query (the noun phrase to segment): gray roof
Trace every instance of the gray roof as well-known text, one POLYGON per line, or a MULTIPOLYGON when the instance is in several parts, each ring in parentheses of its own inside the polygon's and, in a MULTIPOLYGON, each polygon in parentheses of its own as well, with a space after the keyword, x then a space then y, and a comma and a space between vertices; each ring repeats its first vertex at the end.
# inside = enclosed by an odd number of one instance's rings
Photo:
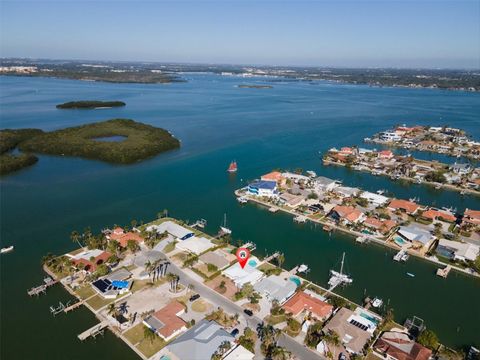
POLYGON ((279 276, 272 276, 263 279, 258 283, 254 285, 254 289, 258 292, 262 294, 266 295, 269 300, 276 300, 280 302, 284 301, 289 297, 294 294, 297 287, 293 281, 283 279, 279 276))
POLYGON ((164 257, 162 255, 159 251, 154 250, 150 250, 148 251, 144 251, 139 255, 136 256, 134 260, 134 264, 138 267, 144 267, 146 262, 150 261, 152 263, 164 257))
POLYGON ((224 341, 234 342, 235 338, 214 321, 209 321, 204 319, 169 344, 167 348, 171 352, 181 360, 209 360, 213 354, 224 341))
POLYGON ((155 331, 159 330, 165 326, 165 324, 155 317, 156 316, 151 315, 144 319, 144 321, 151 329, 155 331))
POLYGON ((132 274, 131 272, 124 268, 119 268, 121 269, 116 270, 107 276, 107 278, 111 281, 120 281, 128 279, 132 274))
POLYGON ((427 244, 432 238, 432 234, 430 232, 423 229, 417 226, 413 225, 408 225, 410 226, 401 226, 397 232, 406 238, 411 241, 415 241, 419 242, 423 244, 427 244))
POLYGON ((321 186, 327 186, 333 183, 336 183, 337 181, 326 177, 320 176, 316 178, 315 179, 316 183, 321 186))
POLYGON ((226 257, 221 255, 216 252, 207 252, 199 257, 199 259, 205 263, 209 263, 214 265, 218 267, 216 268, 222 269, 231 263, 226 259, 226 257))

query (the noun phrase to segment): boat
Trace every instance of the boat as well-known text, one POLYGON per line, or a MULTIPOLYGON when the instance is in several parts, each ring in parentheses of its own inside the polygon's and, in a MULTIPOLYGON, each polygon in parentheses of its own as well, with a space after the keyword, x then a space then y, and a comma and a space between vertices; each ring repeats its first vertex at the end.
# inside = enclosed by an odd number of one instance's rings
POLYGON ((310 171, 306 171, 307 175, 312 178, 318 177, 317 176, 316 172, 309 170, 310 171))
POLYGON ((299 223, 305 223, 307 219, 306 217, 302 215, 300 215, 296 216, 293 220, 294 222, 299 223))
POLYGON ((401 257, 401 261, 405 262, 407 261, 409 257, 408 253, 405 252, 401 257))
POLYGON ((238 169, 236 161, 232 161, 229 166, 227 170, 228 172, 232 173, 237 172, 238 169))
POLYGON ((353 279, 349 276, 348 275, 343 273, 343 269, 345 257, 345 253, 343 253, 341 263, 340 272, 338 272, 334 270, 330 270, 331 277, 330 278, 327 284, 331 286, 331 289, 339 285, 344 284, 349 284, 353 282, 353 279))
POLYGON ((1 248, 1 249, 0 253, 6 253, 10 252, 14 250, 14 246, 12 244, 12 246, 1 248))
POLYGON ((310 270, 308 266, 304 264, 302 264, 298 267, 297 272, 302 273, 308 273, 310 270))
POLYGON ((383 300, 379 298, 375 297, 372 301, 372 303, 371 303, 374 308, 378 308, 382 306, 383 304, 383 300))
POLYGON ((364 243, 368 241, 368 237, 364 235, 365 236, 359 236, 356 238, 356 242, 360 243, 364 243))
POLYGON ((407 272, 407 275, 411 277, 415 277, 415 275, 409 272, 407 272))
POLYGON ((220 229, 223 234, 227 234, 228 235, 232 233, 231 229, 230 229, 227 227, 226 214, 224 214, 224 220, 222 226, 220 226, 220 229))
POLYGON ((408 260, 408 255, 406 250, 405 249, 401 249, 393 258, 394 260, 399 262, 401 261, 406 262, 404 261, 408 260))
POLYGON ((249 200, 245 197, 238 197, 237 200, 240 204, 246 204, 248 201, 249 200))
POLYGON ((380 195, 383 195, 385 192, 385 190, 381 189, 382 190, 378 190, 376 193, 380 195))

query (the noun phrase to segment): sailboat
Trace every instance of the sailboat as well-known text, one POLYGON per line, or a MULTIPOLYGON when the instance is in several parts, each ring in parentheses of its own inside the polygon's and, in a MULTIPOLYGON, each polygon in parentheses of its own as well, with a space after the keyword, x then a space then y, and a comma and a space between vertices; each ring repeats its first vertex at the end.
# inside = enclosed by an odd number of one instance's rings
POLYGON ((338 272, 334 270, 330 270, 331 277, 330 278, 328 282, 328 283, 331 287, 335 287, 338 285, 345 284, 349 284, 353 282, 353 279, 349 276, 348 275, 343 273, 343 269, 345 257, 345 253, 344 252, 342 256, 340 272, 338 272))
POLYGON ((228 172, 232 173, 237 172, 237 164, 235 160, 231 162, 227 170, 228 172))
POLYGON ((226 214, 224 214, 224 220, 222 226, 220 226, 220 231, 224 234, 230 234, 232 233, 231 228, 230 230, 227 226, 226 214))

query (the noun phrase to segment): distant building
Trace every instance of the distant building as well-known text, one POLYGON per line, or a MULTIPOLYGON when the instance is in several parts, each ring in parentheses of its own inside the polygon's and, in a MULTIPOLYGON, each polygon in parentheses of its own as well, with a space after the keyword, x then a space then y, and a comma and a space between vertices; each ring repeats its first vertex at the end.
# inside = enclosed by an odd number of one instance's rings
POLYGON ((464 213, 464 216, 463 221, 467 223, 470 223, 476 225, 480 225, 480 211, 474 210, 469 209, 467 208, 464 213))
POLYGON ((145 240, 139 235, 141 234, 134 232, 125 232, 123 228, 119 227, 116 227, 111 233, 106 235, 107 240, 113 240, 117 241, 120 245, 120 246, 124 248, 128 245, 128 241, 134 241, 137 243, 141 243, 145 240))
POLYGON ((379 152, 378 153, 378 158, 381 159, 392 159, 394 156, 393 152, 389 150, 383 150, 379 152))
POLYGON ((301 195, 295 195, 285 192, 281 194, 279 198, 282 203, 292 208, 294 208, 302 204, 305 200, 305 198, 301 195))
POLYGON ((456 221, 456 217, 452 214, 446 211, 442 211, 434 209, 430 209, 422 213, 422 217, 433 220, 441 220, 450 222, 454 222, 456 221))
POLYGON ((367 201, 376 207, 382 206, 382 205, 386 204, 389 200, 389 198, 382 195, 365 191, 360 194, 360 198, 366 199, 367 201))
POLYGON ((389 331, 384 333, 383 333, 373 346, 374 351, 381 354, 388 360, 428 360, 432 355, 432 351, 410 339, 406 333, 389 331))
POLYGON ((277 196, 278 192, 277 191, 277 185, 276 181, 266 181, 260 180, 262 181, 256 181, 252 183, 249 184, 247 188, 247 192, 252 195, 259 196, 273 197, 277 196))
POLYGON ((216 352, 220 345, 225 341, 233 343, 235 339, 232 335, 223 329, 219 324, 214 321, 210 321, 203 319, 168 345, 167 349, 172 353, 180 360, 200 360, 211 359, 212 355, 216 352))
POLYGON ((385 132, 381 132, 379 135, 380 140, 387 142, 393 142, 400 141, 402 138, 397 132, 393 131, 383 131, 385 132))
POLYGON ((315 189, 319 192, 324 192, 331 191, 337 187, 340 186, 338 181, 321 176, 318 177, 314 179, 315 183, 315 189))
POLYGON ((466 175, 472 171, 472 168, 470 164, 466 163, 460 163, 460 164, 455 162, 454 164, 450 166, 450 170, 456 174, 462 175, 466 175))
POLYGON ((97 249, 90 249, 81 252, 75 255, 68 255, 73 263, 77 266, 83 266, 83 270, 87 272, 93 272, 97 270, 98 265, 104 264, 111 256, 112 254, 103 250, 97 249))
POLYGON ((269 173, 262 176, 261 175, 261 180, 264 181, 274 181, 280 186, 284 185, 286 181, 286 178, 280 172, 276 171, 273 171, 269 173))

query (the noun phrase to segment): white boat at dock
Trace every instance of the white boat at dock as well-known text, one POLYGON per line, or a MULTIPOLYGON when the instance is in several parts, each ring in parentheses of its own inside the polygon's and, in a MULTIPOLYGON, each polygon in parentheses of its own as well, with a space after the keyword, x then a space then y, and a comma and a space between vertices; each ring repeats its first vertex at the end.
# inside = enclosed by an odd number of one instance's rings
POLYGON ((358 243, 364 243, 368 242, 368 237, 364 235, 365 236, 358 236, 355 241, 358 243))
POLYGON ((383 304, 383 300, 379 298, 375 297, 372 301, 372 303, 371 303, 374 308, 380 308, 383 304))
POLYGON ((238 197, 237 200, 240 204, 245 204, 249 201, 248 200, 247 198, 242 196, 243 197, 238 197))
POLYGON ((294 222, 299 223, 304 223, 308 220, 307 219, 306 217, 302 215, 300 215, 296 216, 293 220, 294 222))
POLYGON ((406 250, 405 249, 401 249, 393 258, 394 260, 398 262, 406 262, 408 260, 409 256, 406 250))
POLYGON ((1 254, 10 252, 14 250, 14 246, 12 244, 12 246, 1 248, 0 254, 1 252, 1 254))
POLYGON ((308 266, 304 264, 302 264, 298 267, 297 272, 300 273, 308 273, 310 270, 308 266))
POLYGON ((334 288, 339 285, 345 284, 349 284, 353 282, 353 279, 348 275, 343 273, 343 269, 345 257, 345 253, 343 253, 341 263, 340 272, 338 272, 334 270, 330 270, 331 277, 330 278, 328 282, 329 287, 330 285, 330 291, 334 288))
POLYGON ((309 177, 313 178, 317 177, 317 176, 316 172, 309 170, 310 171, 306 171, 306 173, 309 177))

